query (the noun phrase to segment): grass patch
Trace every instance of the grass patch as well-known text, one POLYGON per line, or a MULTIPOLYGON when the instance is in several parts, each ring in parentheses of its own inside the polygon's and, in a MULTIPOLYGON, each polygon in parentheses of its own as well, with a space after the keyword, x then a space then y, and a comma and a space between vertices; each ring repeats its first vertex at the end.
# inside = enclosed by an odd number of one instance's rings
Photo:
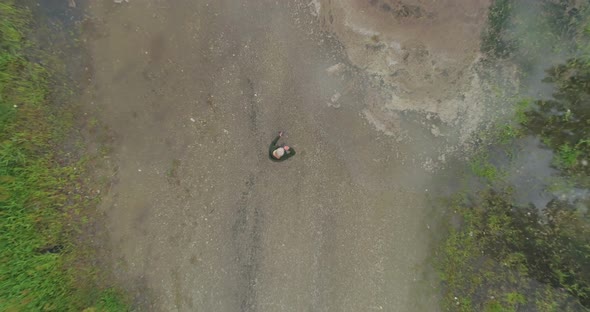
POLYGON ((529 118, 526 113, 530 110, 532 101, 529 99, 522 99, 516 103, 514 117, 515 115, 515 120, 519 125, 523 125, 523 126, 528 124, 529 118))
POLYGON ((485 179, 488 183, 492 183, 497 181, 504 176, 504 173, 502 172, 495 166, 490 162, 486 154, 480 153, 471 159, 469 166, 472 173, 476 176, 485 179))
POLYGON ((511 54, 514 49, 514 43, 505 37, 504 30, 509 26, 512 10, 512 0, 495 0, 492 4, 489 10, 488 17, 488 25, 482 37, 482 43, 481 50, 485 53, 501 58, 506 57, 511 54))
POLYGON ((126 311, 129 309, 125 303, 125 299, 121 296, 121 292, 114 289, 108 289, 103 291, 97 303, 94 307, 87 308, 82 312, 99 312, 122 311, 126 311))
POLYGON ((575 147, 571 147, 567 142, 558 148, 558 152, 555 160, 558 166, 567 169, 573 168, 577 164, 579 156, 583 153, 575 147))
POLYGON ((520 136, 520 132, 518 128, 512 125, 505 125, 499 128, 499 142, 502 144, 507 144, 511 142, 516 138, 520 136))
POLYGON ((0 311, 80 311, 94 304, 99 311, 126 311, 125 305, 116 303, 125 302, 106 292, 103 297, 108 299, 96 301, 86 295, 75 282, 78 271, 69 267, 77 255, 73 247, 71 222, 76 221, 73 215, 83 205, 88 204, 80 193, 76 192, 80 187, 81 164, 76 162, 71 165, 65 164, 59 149, 60 140, 70 125, 69 113, 56 111, 49 104, 49 71, 26 58, 24 51, 32 46, 24 39, 31 16, 29 12, 15 6, 13 1, 3 0, 0 4, 0 311))
POLYGON ((499 191, 485 190, 476 202, 467 202, 463 200, 455 200, 452 205, 455 216, 461 219, 461 226, 450 230, 448 238, 439 250, 439 270, 444 283, 443 302, 445 309, 453 311, 579 311, 590 306, 590 277, 587 273, 590 268, 590 262, 584 259, 590 252, 590 228, 587 222, 587 216, 579 214, 565 203, 554 201, 547 210, 540 212, 533 207, 517 207, 509 200, 511 190, 499 191))

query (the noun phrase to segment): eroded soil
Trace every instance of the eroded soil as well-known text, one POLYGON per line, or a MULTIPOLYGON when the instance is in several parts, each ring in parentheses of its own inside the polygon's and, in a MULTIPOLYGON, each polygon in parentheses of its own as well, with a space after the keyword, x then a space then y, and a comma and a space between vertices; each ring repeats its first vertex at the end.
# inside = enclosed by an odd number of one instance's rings
POLYGON ((438 0, 405 1, 397 0, 346 0, 342 1, 316 0, 313 7, 323 24, 337 35, 345 48, 348 59, 367 74, 372 83, 367 89, 365 116, 380 131, 393 137, 416 138, 414 134, 408 133, 404 120, 407 113, 424 115, 430 120, 437 120, 440 124, 430 123, 431 134, 447 142, 447 148, 438 150, 439 154, 447 153, 466 142, 486 117, 486 82, 482 82, 477 72, 482 56, 479 51, 481 35, 485 27, 490 0, 438 0))

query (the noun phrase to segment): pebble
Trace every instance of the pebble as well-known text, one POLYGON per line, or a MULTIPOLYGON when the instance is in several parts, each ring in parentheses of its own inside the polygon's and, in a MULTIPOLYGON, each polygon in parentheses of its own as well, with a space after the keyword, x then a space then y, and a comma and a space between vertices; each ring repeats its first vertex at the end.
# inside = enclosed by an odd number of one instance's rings
POLYGON ((329 102, 326 104, 330 107, 336 108, 337 109, 341 107, 342 106, 338 103, 329 102))
POLYGON ((333 103, 339 100, 341 96, 342 95, 338 92, 337 92, 333 95, 332 95, 331 99, 330 99, 333 103))
POLYGON ((342 63, 338 63, 326 69, 326 72, 331 75, 338 74, 342 73, 345 68, 345 65, 342 63))

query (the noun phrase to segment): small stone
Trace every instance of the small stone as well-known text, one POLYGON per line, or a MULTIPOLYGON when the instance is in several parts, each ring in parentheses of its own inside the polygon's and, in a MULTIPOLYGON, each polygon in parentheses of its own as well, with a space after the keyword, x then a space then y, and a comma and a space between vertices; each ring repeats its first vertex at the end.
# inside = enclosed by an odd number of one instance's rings
POLYGON ((439 129, 436 125, 432 125, 431 128, 431 132, 433 136, 437 137, 441 136, 441 133, 439 129))
POLYGON ((193 123, 197 121, 195 119, 191 117, 190 119, 192 123, 193 121, 193 123))
POLYGON ((341 95, 339 92, 336 92, 330 99, 333 103, 338 101, 340 99, 341 95))
POLYGON ((326 70, 327 73, 332 75, 334 74, 338 74, 342 72, 344 70, 345 66, 343 63, 339 63, 332 66, 327 69, 326 70))
POLYGON ((337 109, 341 107, 341 105, 339 103, 327 102, 327 106, 330 107, 335 108, 337 109))

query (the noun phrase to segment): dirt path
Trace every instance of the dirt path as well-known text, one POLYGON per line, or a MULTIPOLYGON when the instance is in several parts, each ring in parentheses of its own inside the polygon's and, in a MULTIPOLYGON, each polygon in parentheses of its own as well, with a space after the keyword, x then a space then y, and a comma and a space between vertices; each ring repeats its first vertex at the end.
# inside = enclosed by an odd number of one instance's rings
MULTIPOLYGON (((322 30, 310 4, 296 1, 256 1, 134 0, 119 5, 106 0, 94 3, 88 8, 94 19, 87 25, 94 75, 88 95, 91 108, 100 111, 100 117, 115 134, 113 157, 117 166, 114 183, 103 202, 112 244, 116 276, 135 294, 136 305, 147 311, 436 311, 436 296, 423 272, 428 255, 429 221, 426 216, 428 189, 434 186, 421 160, 436 156, 423 154, 423 147, 433 144, 437 137, 419 135, 410 140, 396 140, 379 132, 362 116, 368 97, 364 73, 349 65, 331 66, 348 62, 338 40, 322 30), (286 140, 297 148, 298 156, 282 164, 267 160, 267 145, 279 129, 287 130, 286 140)), ((421 132, 405 128, 407 133, 421 132)))

